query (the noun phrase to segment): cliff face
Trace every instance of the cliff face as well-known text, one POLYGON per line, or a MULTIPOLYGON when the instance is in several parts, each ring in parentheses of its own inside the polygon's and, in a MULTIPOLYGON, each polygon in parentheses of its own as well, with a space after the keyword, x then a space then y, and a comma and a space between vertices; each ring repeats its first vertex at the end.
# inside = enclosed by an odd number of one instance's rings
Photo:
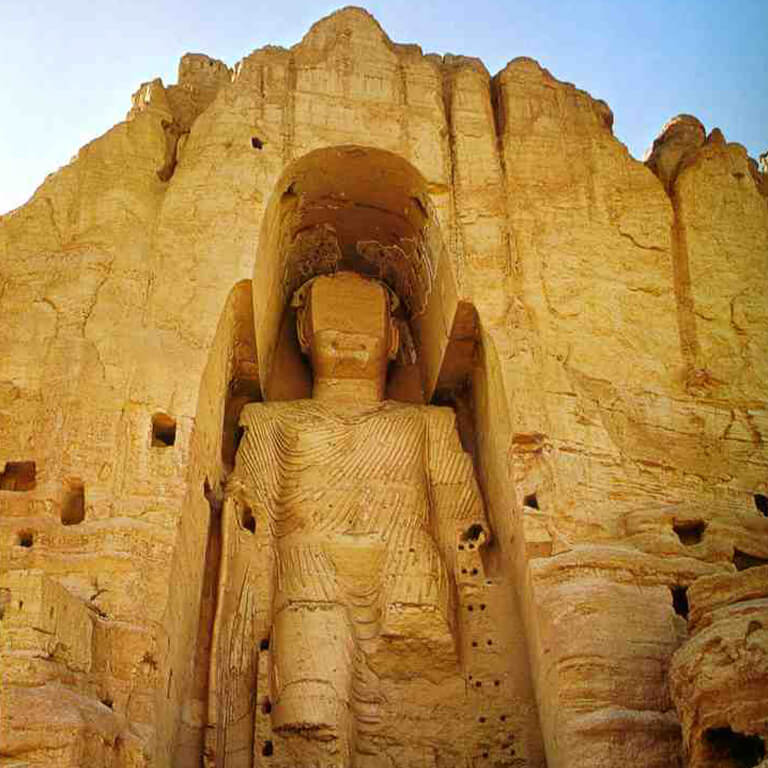
MULTIPOLYGON (((198 54, 182 58, 178 85, 146 84, 135 94, 128 119, 82 149, 70 165, 49 176, 26 205, 0 218, 0 656, 0 765, 199 765, 210 723, 208 676, 222 489, 235 451, 237 414, 244 401, 295 397, 301 372, 281 357, 282 300, 294 278, 344 262, 362 240, 373 242, 382 271, 400 253, 402 285, 427 285, 413 331, 420 373, 401 371, 413 399, 435 395, 455 404, 465 449, 472 451, 494 539, 484 565, 500 595, 483 627, 504 651, 470 657, 483 691, 467 692, 482 722, 456 730, 456 752, 467 765, 591 766, 757 765, 764 756, 768 710, 768 303, 768 182, 743 149, 685 115, 668 123, 643 165, 612 134, 610 108, 526 59, 516 59, 492 79, 478 60, 423 54, 417 46, 393 44, 367 12, 349 7, 319 22, 290 50, 270 47, 253 52, 233 68, 198 54)), ((435 733, 453 728, 452 717, 423 682, 402 716, 431 718, 435 733)), ((457 764, 393 738, 383 749, 392 765, 457 764)), ((270 752, 258 745, 254 765, 278 761, 270 752)), ((369 754, 355 764, 381 765, 369 754)))

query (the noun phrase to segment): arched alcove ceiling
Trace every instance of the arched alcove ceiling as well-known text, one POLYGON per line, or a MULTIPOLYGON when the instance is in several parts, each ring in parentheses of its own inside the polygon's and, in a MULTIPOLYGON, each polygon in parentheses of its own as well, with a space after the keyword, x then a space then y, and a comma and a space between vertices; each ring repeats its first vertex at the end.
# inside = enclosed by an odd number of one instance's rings
POLYGON ((400 297, 411 327, 420 362, 423 388, 427 398, 431 395, 447 340, 457 302, 454 276, 424 178, 411 164, 399 156, 383 150, 358 146, 339 146, 314 151, 293 162, 282 175, 273 192, 265 213, 253 281, 255 322, 260 374, 265 397, 269 397, 272 364, 285 308, 294 290, 312 276, 348 268, 385 280, 400 297))

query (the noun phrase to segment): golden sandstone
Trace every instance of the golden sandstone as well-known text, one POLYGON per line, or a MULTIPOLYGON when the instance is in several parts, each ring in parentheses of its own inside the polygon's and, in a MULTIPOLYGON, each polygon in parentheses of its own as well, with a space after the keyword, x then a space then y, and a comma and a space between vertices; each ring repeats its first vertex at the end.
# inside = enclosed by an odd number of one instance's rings
POLYGON ((251 768, 257 766, 652 768, 768 765, 768 178, 740 147, 686 114, 669 121, 643 164, 613 137, 611 109, 527 59, 515 59, 492 79, 478 59, 423 54, 417 46, 392 43, 367 11, 348 7, 320 21, 290 50, 267 46, 230 68, 203 55, 184 56, 177 85, 142 84, 126 120, 83 148, 69 166, 48 177, 28 203, 0 219, 0 766, 251 768))

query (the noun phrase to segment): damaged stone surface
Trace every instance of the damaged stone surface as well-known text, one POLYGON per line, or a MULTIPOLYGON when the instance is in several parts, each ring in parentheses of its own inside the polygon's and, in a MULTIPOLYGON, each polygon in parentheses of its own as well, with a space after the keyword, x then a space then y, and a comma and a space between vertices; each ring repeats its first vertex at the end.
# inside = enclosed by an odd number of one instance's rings
POLYGON ((690 637, 674 654, 670 671, 671 691, 681 717, 685 748, 690 764, 705 766, 740 764, 756 765, 766 754, 764 735, 766 690, 768 686, 768 559, 766 564, 735 573, 713 575, 697 580, 689 590, 688 598, 691 609, 689 619, 690 637))
MULTIPOLYGON (((27 204, 0 219, 0 765, 187 766, 342 765, 465 766, 756 766, 765 758, 767 699, 768 433, 768 202, 765 166, 690 115, 671 119, 643 164, 613 136, 610 107, 526 58, 516 58, 492 78, 478 59, 436 55, 392 42, 368 12, 348 7, 316 23, 297 46, 256 50, 233 67, 196 53, 183 57, 175 86, 154 80, 139 87, 126 120, 82 148, 70 164, 47 178, 27 204), (454 622, 442 636, 407 618, 372 665, 355 662, 354 724, 334 751, 321 728, 286 736, 275 701, 287 674, 301 677, 302 659, 281 658, 266 576, 277 551, 274 501, 249 490, 250 518, 242 506, 243 457, 272 444, 278 464, 293 456, 293 442, 252 441, 274 413, 302 414, 312 401, 313 371, 295 331, 294 291, 314 276, 343 270, 384 282, 398 299, 390 320, 400 340, 381 394, 399 414, 454 410, 452 466, 470 462, 484 510, 487 542, 461 552, 454 598, 440 604, 454 622), (243 539, 236 567, 253 570, 253 603, 223 611, 221 576, 233 545, 243 539), (221 651, 221 627, 244 614, 264 622, 264 631, 221 651), (237 689, 220 688, 214 671, 246 659, 237 689), (219 726, 234 717, 239 724, 229 751, 219 726), (433 651, 438 637, 454 639, 454 654, 433 651), (237 700, 256 704, 238 720, 237 700)), ((373 450, 358 477, 381 476, 390 497, 398 463, 373 450)), ((436 573, 429 566, 412 585, 419 595, 436 573)), ((362 483, 347 489, 359 505, 367 498, 362 483)), ((351 436, 359 418, 336 414, 351 436)), ((395 440, 387 424, 369 439, 395 440)))

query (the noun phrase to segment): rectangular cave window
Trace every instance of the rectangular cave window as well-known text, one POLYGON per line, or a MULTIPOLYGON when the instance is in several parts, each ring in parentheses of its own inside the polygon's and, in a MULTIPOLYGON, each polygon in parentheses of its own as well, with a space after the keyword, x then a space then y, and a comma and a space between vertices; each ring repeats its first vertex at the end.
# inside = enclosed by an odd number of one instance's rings
POLYGON ((28 530, 18 531, 17 538, 17 542, 18 546, 25 548, 32 548, 34 541, 34 533, 28 530))
POLYGON ((754 502, 755 506, 760 513, 764 516, 768 517, 768 496, 761 494, 754 494, 754 502))
POLYGON ((689 521, 673 521, 673 529, 681 543, 685 546, 692 546, 701 542, 704 532, 707 527, 707 523, 702 520, 693 520, 689 521))
POLYGON ((85 505, 84 484, 80 478, 70 478, 64 481, 63 495, 61 513, 61 522, 65 525, 73 525, 81 523, 85 517, 85 505))
POLYGON ((673 608, 676 614, 686 619, 688 618, 689 610, 689 606, 687 594, 687 587, 681 586, 674 586, 670 588, 672 598, 673 608))
POLYGON ((34 461, 9 461, 5 463, 4 471, 0 475, 0 490, 5 490, 19 492, 28 491, 34 489, 36 484, 36 465, 34 461))
POLYGON ((707 757, 715 764, 732 768, 751 768, 760 764, 766 754, 764 741, 758 736, 742 734, 734 731, 729 727, 708 729, 703 736, 707 747, 707 757))
POLYGON ((176 421, 168 415, 163 413, 155 413, 152 418, 152 434, 151 443, 152 447, 169 447, 174 445, 176 437, 176 421))

